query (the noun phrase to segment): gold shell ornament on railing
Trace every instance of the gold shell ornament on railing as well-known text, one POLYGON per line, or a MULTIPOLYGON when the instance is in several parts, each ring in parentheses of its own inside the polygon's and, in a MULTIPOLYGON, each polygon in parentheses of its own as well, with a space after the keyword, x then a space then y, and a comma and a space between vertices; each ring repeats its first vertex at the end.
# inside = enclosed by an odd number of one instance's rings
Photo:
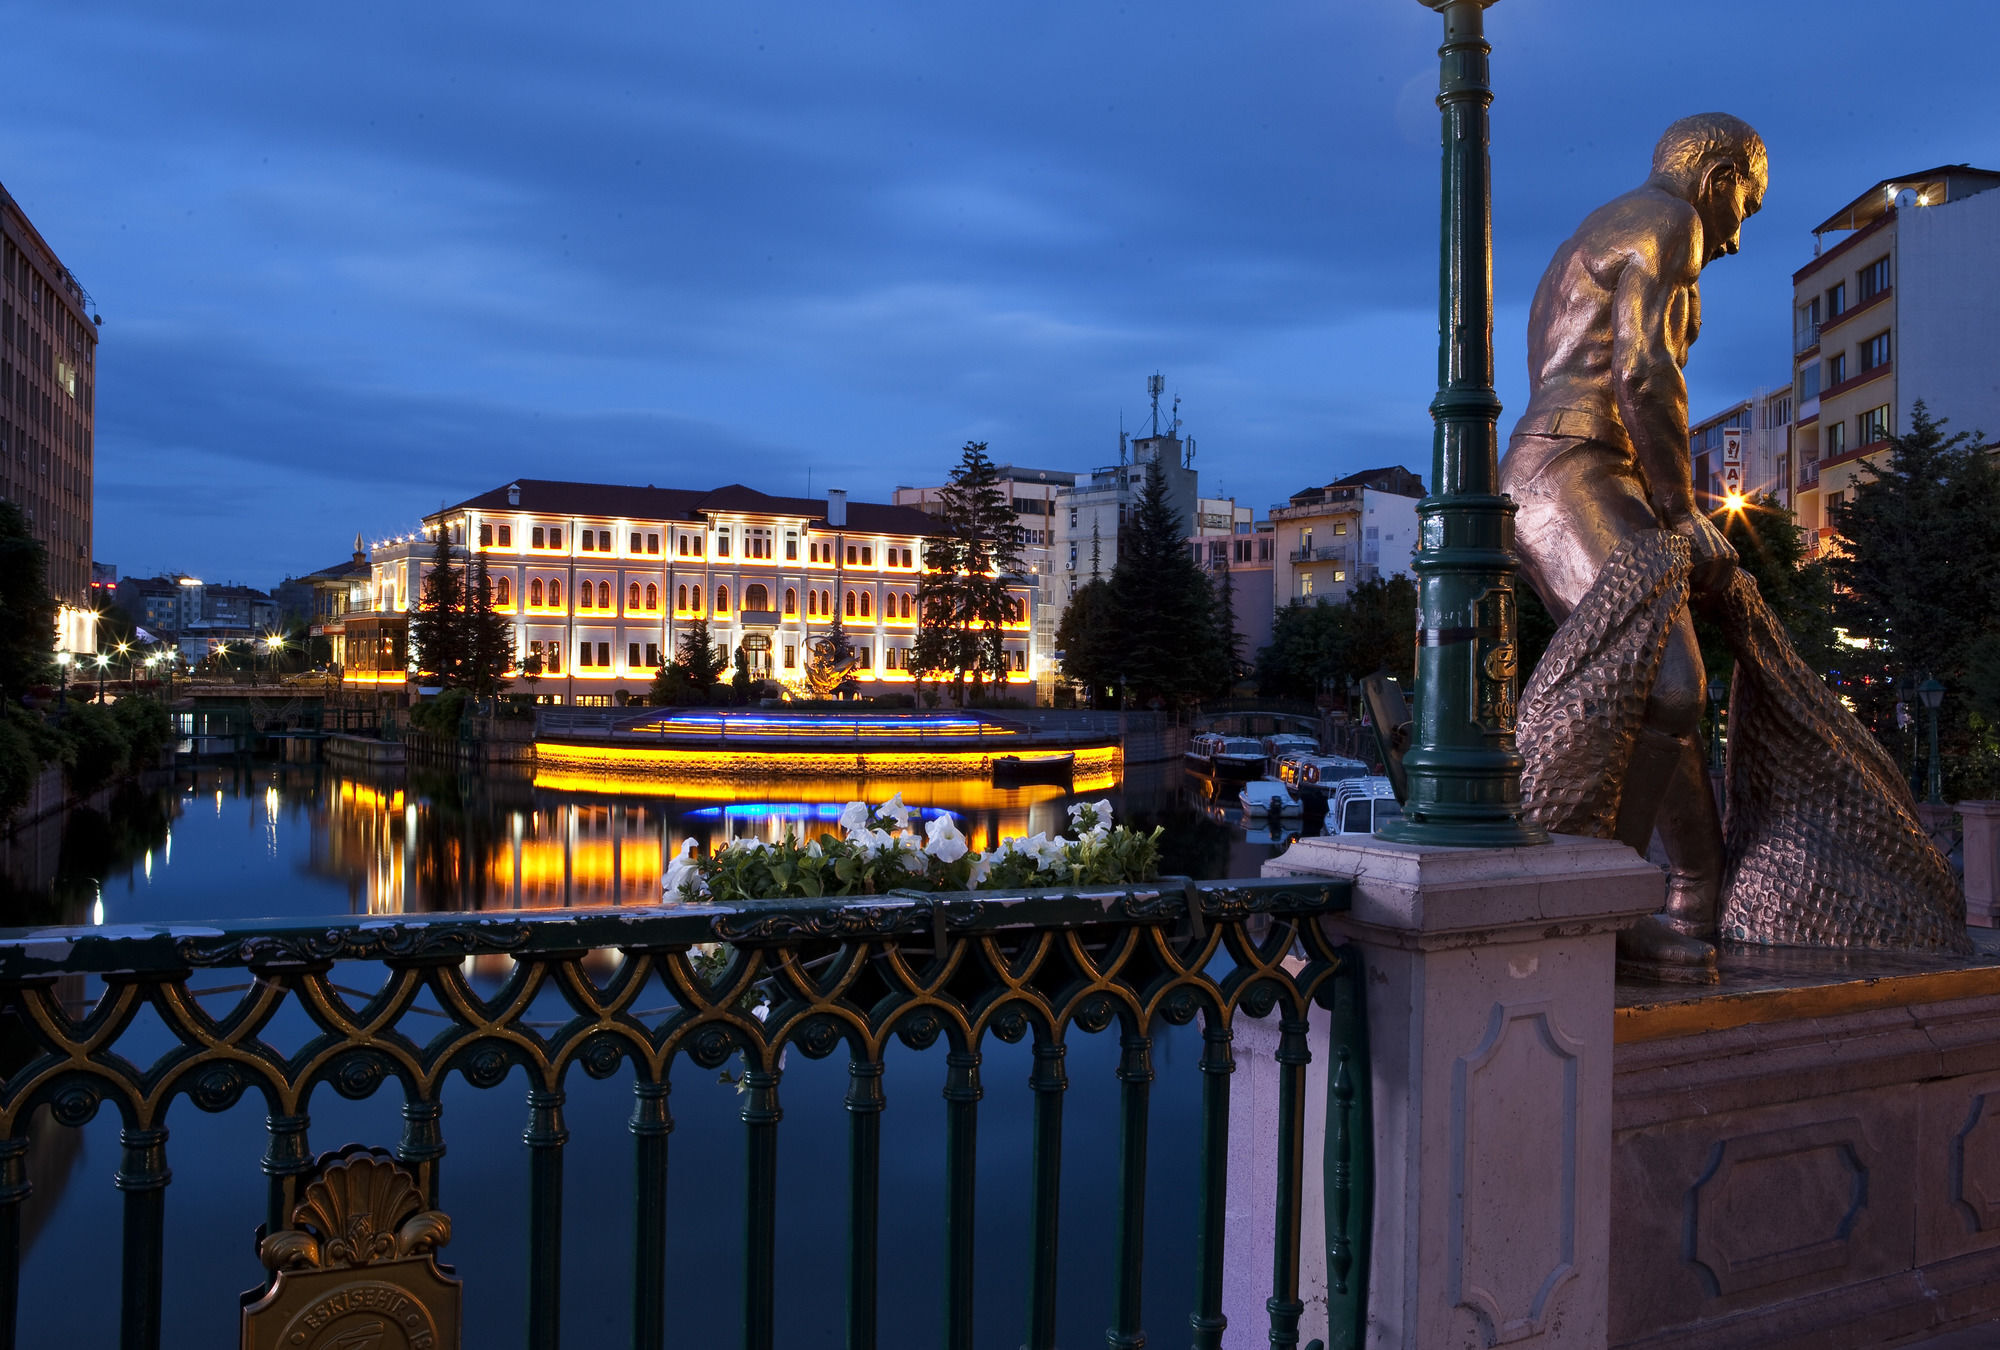
POLYGON ((461 1285, 436 1264, 436 1252, 450 1239, 450 1220, 441 1212, 427 1209, 415 1178, 383 1151, 352 1145, 321 1158, 291 1215, 291 1227, 263 1238, 258 1257, 275 1274, 269 1289, 245 1294, 242 1350, 337 1350, 365 1346, 370 1350, 455 1350, 460 1344, 461 1285))

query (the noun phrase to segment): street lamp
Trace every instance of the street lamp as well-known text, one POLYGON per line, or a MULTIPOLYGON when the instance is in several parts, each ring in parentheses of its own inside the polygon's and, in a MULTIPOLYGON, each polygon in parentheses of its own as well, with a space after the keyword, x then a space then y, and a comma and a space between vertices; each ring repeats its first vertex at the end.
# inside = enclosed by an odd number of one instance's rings
POLYGON ((98 671, 98 683, 97 702, 103 703, 105 695, 105 679, 110 657, 109 653, 99 652, 96 656, 98 671))
POLYGON ((1929 785, 1928 802, 1933 805, 1942 805, 1941 793, 1942 779, 1938 732, 1938 711, 1945 691, 1944 686, 1933 677, 1927 679, 1917 686, 1917 693, 1926 711, 1929 741, 1929 785))
POLYGON ((1707 689, 1710 706, 1710 756, 1712 772, 1720 772, 1723 767, 1721 731, 1722 704, 1727 691, 1727 683, 1719 676, 1713 676, 1708 680, 1707 689))
POLYGON ((1402 818, 1385 825, 1381 836, 1414 845, 1511 846, 1546 844, 1549 836, 1527 817, 1522 795, 1523 760, 1517 746, 1518 655, 1513 502, 1498 492, 1498 419, 1501 409, 1493 379, 1489 45, 1483 35, 1483 11, 1492 0, 1421 0, 1443 17, 1439 103, 1442 118, 1443 166, 1438 391, 1433 403, 1432 494, 1419 505, 1417 683, 1402 818))
POLYGON ((73 654, 66 650, 57 652, 56 657, 59 670, 59 717, 66 713, 66 694, 69 669, 73 659, 73 654))

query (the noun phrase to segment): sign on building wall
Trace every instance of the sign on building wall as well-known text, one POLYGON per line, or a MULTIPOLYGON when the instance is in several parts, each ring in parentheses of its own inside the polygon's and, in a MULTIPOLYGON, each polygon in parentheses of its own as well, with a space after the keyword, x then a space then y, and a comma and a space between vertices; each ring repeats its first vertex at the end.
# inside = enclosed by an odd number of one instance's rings
POLYGON ((1721 488, 1724 498, 1742 496, 1744 484, 1744 430, 1739 428, 1730 428, 1723 431, 1723 441, 1721 479, 1721 488))

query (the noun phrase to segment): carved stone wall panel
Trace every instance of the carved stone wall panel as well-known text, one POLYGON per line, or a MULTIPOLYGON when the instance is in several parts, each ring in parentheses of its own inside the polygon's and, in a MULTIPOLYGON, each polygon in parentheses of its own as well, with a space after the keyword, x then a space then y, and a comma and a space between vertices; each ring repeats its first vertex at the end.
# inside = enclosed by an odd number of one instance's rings
POLYGON ((1920 1087, 1922 1107, 1914 1145, 1917 1161, 1917 1261, 1931 1263, 1981 1251, 2000 1249, 2000 1073, 1989 1072, 1927 1082, 1920 1087))
POLYGON ((1542 1332, 1552 1296, 1574 1274, 1580 1199, 1577 1186, 1578 1070, 1583 1046, 1559 1027, 1551 1003, 1495 1004, 1483 1042, 1456 1065, 1453 1110, 1455 1299, 1479 1318, 1488 1345, 1504 1345, 1542 1332))
POLYGON ((1906 1083, 1706 1115, 1692 1098, 1689 1116, 1614 1133, 1612 1183, 1611 1345, 1648 1342, 1648 1336, 1793 1301, 1810 1302, 1840 1288, 1908 1271, 1916 1238, 1917 1159, 1911 1145, 1918 1131, 1918 1094, 1906 1083))
POLYGON ((1860 1119, 1849 1117, 1724 1139, 1716 1148, 1712 1170, 1694 1186, 1690 1254, 1724 1297, 1797 1279, 1844 1270, 1850 1263, 1850 1233, 1868 1202, 1874 1150, 1867 1143, 1860 1119))

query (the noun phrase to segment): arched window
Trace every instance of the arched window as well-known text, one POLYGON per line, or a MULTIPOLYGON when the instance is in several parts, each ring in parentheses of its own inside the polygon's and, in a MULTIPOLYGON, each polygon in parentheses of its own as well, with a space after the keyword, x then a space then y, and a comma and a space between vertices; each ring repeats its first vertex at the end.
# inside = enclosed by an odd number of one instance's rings
POLYGON ((634 582, 628 587, 628 610, 637 610, 641 608, 640 591, 638 583, 634 582))
POLYGON ((677 587, 676 598, 676 609, 683 611, 688 609, 688 588, 684 584, 677 587))
POLYGON ((820 593, 820 612, 824 615, 831 615, 833 611, 831 592, 823 589, 820 593))
POLYGON ((904 592, 901 599, 901 618, 908 619, 912 617, 912 595, 904 592))
POLYGON ((695 611, 700 611, 703 607, 703 601, 702 588, 699 584, 692 588, 692 601, 691 608, 695 611))
POLYGON ((645 591, 645 609, 653 610, 658 608, 658 589, 656 585, 648 584, 645 591))
POLYGON ((770 609, 769 592, 763 584, 751 584, 744 590, 743 607, 746 611, 759 612, 766 612, 770 609))
POLYGON ((533 579, 530 584, 529 603, 531 607, 541 607, 543 603, 543 582, 539 579, 533 579))
POLYGON ((584 582, 579 593, 578 604, 578 609, 589 609, 593 607, 593 589, 590 583, 584 582))
POLYGON ((597 587, 598 603, 599 607, 607 610, 612 608, 610 586, 609 582, 600 582, 597 587))
POLYGON ((784 614, 793 616, 796 612, 797 601, 796 588, 787 588, 785 594, 784 614))
POLYGON ((814 590, 807 590, 807 611, 809 616, 817 616, 819 611, 818 592, 814 590))
POLYGON ((550 580, 548 587, 548 607, 561 609, 563 602, 562 583, 558 580, 550 580))
POLYGON ((495 579, 494 590, 494 604, 502 606, 508 605, 512 603, 511 591, 511 583, 509 578, 503 576, 495 579))
POLYGON ((718 585, 715 589, 715 597, 714 608, 717 613, 727 613, 729 608, 729 593, 726 586, 718 585))
POLYGON ((857 612, 857 604, 856 593, 850 590, 845 594, 845 613, 847 617, 854 617, 857 612))
POLYGON ((870 616, 871 606, 871 597, 869 592, 861 592, 859 598, 861 616, 866 617, 870 616))

